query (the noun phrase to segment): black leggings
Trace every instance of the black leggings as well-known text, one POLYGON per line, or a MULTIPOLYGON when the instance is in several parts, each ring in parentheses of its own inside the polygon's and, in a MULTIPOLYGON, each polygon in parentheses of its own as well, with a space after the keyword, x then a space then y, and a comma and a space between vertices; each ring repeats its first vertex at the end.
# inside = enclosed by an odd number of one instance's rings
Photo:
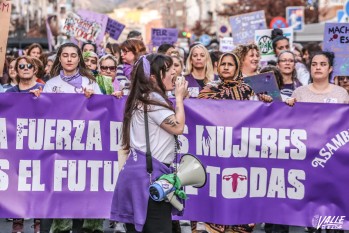
POLYGON ((142 232, 140 232, 136 231, 134 226, 135 225, 126 223, 127 233, 172 233, 172 218, 171 214, 172 206, 169 202, 163 202, 165 201, 158 202, 154 201, 150 198, 149 197, 148 205, 146 221, 142 232))

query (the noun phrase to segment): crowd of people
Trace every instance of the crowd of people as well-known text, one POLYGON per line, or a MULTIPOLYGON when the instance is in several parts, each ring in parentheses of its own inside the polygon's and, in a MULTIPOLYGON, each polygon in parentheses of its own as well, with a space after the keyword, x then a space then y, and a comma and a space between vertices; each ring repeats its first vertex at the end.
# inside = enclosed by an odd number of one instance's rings
MULTIPOLYGON (((334 53, 321 51, 321 44, 311 43, 304 46, 295 43, 291 46, 288 38, 283 35, 281 30, 275 29, 272 34, 273 46, 276 57, 265 66, 260 65, 261 55, 257 44, 241 44, 230 52, 210 51, 200 43, 191 44, 188 54, 180 54, 174 44, 164 44, 159 46, 156 53, 148 53, 140 33, 131 31, 127 40, 119 44, 107 43, 102 53, 94 43, 85 43, 80 47, 73 43, 67 43, 60 46, 57 52, 51 53, 44 52, 40 44, 33 44, 24 50, 23 54, 6 57, 4 72, 1 78, 0 92, 31 93, 39 97, 41 93, 72 93, 83 94, 88 98, 95 94, 114 95, 117 99, 127 95, 123 132, 123 149, 144 157, 147 149, 146 137, 136 136, 137 132, 146 130, 144 121, 149 117, 150 147, 155 171, 167 171, 175 156, 174 145, 177 139, 173 136, 183 133, 185 118, 183 103, 184 98, 246 100, 270 102, 274 100, 265 93, 257 93, 245 82, 244 78, 266 72, 274 72, 283 102, 291 106, 299 102, 334 103, 349 103, 349 76, 338 76, 331 79, 333 68, 334 53), (168 98, 176 98, 176 110, 172 105, 168 98), (151 143, 159 139, 162 147, 157 147, 151 143), (148 115, 142 114, 148 111, 148 115)), ((127 191, 119 192, 117 185, 113 200, 111 226, 122 232, 127 228, 127 232, 180 232, 177 221, 171 222, 171 205, 165 202, 160 206, 156 202, 146 199, 141 201, 148 203, 141 211, 142 219, 124 218, 120 213, 127 203, 127 191)), ((70 232, 76 225, 83 232, 103 232, 103 219, 72 220, 68 219, 34 219, 34 232, 70 232)), ((200 223, 192 222, 192 231, 213 233, 226 232, 252 232, 256 224, 225 226, 209 223, 200 223)), ((126 161, 125 170, 120 173, 118 183, 129 182, 126 174, 133 176, 132 169, 136 165, 126 161)), ((288 232, 288 226, 265 223, 265 233, 288 232)), ((24 219, 8 219, 13 221, 13 232, 22 232, 24 219)), ((309 227, 309 233, 317 230, 309 227)))

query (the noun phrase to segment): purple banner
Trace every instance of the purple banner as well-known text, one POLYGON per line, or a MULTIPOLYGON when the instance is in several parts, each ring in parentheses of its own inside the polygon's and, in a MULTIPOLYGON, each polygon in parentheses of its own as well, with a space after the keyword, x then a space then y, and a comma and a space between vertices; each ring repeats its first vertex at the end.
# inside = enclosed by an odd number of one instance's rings
POLYGON ((125 27, 126 26, 122 24, 117 21, 110 18, 108 18, 108 22, 106 28, 106 32, 109 33, 110 37, 116 40, 118 40, 118 39, 125 27))
POLYGON ((334 67, 332 77, 332 83, 335 76, 349 76, 349 65, 348 67, 349 60, 349 49, 348 45, 349 41, 349 23, 326 23, 325 26, 324 34, 323 51, 330 51, 335 53, 334 67))
POLYGON ((123 101, 109 96, 95 95, 90 99, 86 99, 83 95, 71 94, 43 94, 38 99, 29 94, 5 93, 0 95, 0 217, 86 217, 99 217, 108 218, 110 210, 110 203, 118 175, 117 154, 123 110, 123 101), (109 106, 120 106, 114 109, 109 106))
POLYGON ((159 46, 165 43, 172 44, 172 45, 177 42, 178 36, 178 29, 172 28, 152 28, 151 35, 152 45, 155 46, 159 46))
MULTIPOLYGON (((208 182, 203 189, 185 188, 190 197, 187 202, 183 219, 196 220, 221 224, 236 224, 265 222, 304 226, 327 227, 342 227, 349 230, 347 215, 349 208, 347 197, 349 178, 347 170, 349 165, 348 152, 349 132, 346 124, 349 111, 348 105, 296 103, 295 107, 290 107, 280 101, 269 104, 256 101, 203 100, 189 99, 185 101, 186 125, 184 134, 179 137, 182 145, 181 152, 196 154, 206 168, 208 175, 208 182)), ((113 191, 118 173, 117 156, 120 140, 122 114, 125 99, 119 100, 110 96, 94 96, 88 100, 83 95, 63 94, 44 94, 38 99, 29 94, 0 94, 0 217, 41 217, 108 218, 113 191)))

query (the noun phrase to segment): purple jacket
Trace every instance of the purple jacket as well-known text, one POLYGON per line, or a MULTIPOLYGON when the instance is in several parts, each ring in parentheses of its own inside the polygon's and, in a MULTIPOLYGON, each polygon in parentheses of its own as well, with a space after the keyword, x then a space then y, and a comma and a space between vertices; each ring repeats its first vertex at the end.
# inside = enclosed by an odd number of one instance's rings
MULTIPOLYGON (((149 176, 146 169, 146 157, 145 153, 137 150, 131 149, 130 155, 121 171, 120 171, 113 197, 112 202, 110 219, 116 221, 134 224, 137 231, 142 232, 146 219, 148 204, 148 199, 150 198, 148 190, 150 184, 149 181, 149 176)), ((153 169, 152 178, 153 182, 162 175, 172 173, 172 170, 165 165, 154 158, 152 159, 153 169)))

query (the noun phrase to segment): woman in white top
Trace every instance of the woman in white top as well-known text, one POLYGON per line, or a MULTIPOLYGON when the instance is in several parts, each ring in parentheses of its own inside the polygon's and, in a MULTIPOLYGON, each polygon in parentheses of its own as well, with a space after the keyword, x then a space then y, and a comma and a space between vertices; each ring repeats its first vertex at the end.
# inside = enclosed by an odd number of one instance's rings
POLYGON ((48 81, 45 86, 43 91, 50 93, 84 93, 88 98, 93 94, 101 94, 100 88, 96 82, 94 77, 86 66, 83 58, 82 53, 79 47, 73 43, 67 43, 62 45, 61 45, 59 49, 51 71, 51 77, 54 77, 48 81))
POLYGON ((126 223, 128 233, 142 232, 144 233, 167 232, 172 232, 171 213, 172 209, 172 205, 168 202, 163 201, 159 202, 153 201, 149 196, 148 188, 150 183, 148 171, 146 164, 146 157, 147 145, 146 141, 145 120, 148 118, 149 138, 152 166, 151 178, 153 182, 163 174, 173 173, 169 167, 175 157, 175 140, 174 135, 179 135, 183 133, 185 122, 185 117, 183 101, 186 95, 188 83, 184 80, 174 83, 175 71, 173 67, 173 62, 170 56, 155 54, 150 54, 152 55, 142 56, 135 65, 131 85, 130 93, 126 103, 124 117, 122 135, 122 143, 123 149, 130 151, 129 156, 119 175, 114 194, 111 210, 111 220, 118 221, 126 223), (165 92, 175 89, 176 103, 176 109, 174 109, 165 92), (147 109, 147 118, 145 115, 144 109, 147 109))
POLYGON ((348 92, 343 88, 330 83, 331 74, 333 70, 333 66, 334 54, 331 52, 326 52, 322 51, 317 53, 311 58, 310 63, 311 71, 312 83, 308 85, 299 87, 293 92, 292 97, 296 99, 297 102, 303 102, 326 103, 348 103, 349 99, 348 92))
MULTIPOLYGON (((88 98, 93 94, 102 94, 98 85, 95 81, 94 76, 86 66, 80 48, 76 45, 72 43, 68 43, 61 45, 59 49, 51 71, 51 79, 46 83, 43 92, 50 93, 76 93, 83 94, 88 98)), ((52 232, 68 232, 72 230, 73 222, 71 219, 54 219, 51 229, 52 232)), ((85 219, 83 225, 83 231, 103 232, 103 219, 85 219)))

